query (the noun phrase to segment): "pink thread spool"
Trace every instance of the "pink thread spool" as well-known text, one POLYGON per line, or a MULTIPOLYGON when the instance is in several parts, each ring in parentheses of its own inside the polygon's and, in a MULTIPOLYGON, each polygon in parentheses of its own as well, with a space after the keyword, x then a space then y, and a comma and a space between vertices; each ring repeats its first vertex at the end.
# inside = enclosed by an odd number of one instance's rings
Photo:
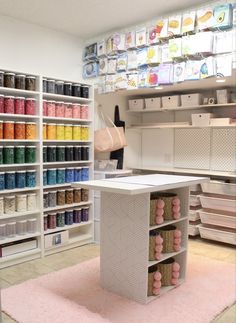
POLYGON ((36 113, 36 100, 32 98, 26 98, 25 105, 25 114, 28 115, 35 115, 36 113))
POLYGON ((43 116, 47 116, 47 100, 43 100, 43 116))
POLYGON ((73 114, 72 103, 65 103, 65 118, 72 118, 73 116, 73 114))
POLYGON ((55 101, 47 101, 47 116, 50 117, 55 117, 56 115, 56 105, 55 101))
POLYGON ((15 98, 12 96, 5 96, 4 101, 4 113, 10 114, 14 114, 15 110, 14 112, 15 108, 14 110, 15 98))
POLYGON ((56 105, 56 113, 55 111, 56 117, 60 118, 64 118, 65 116, 65 107, 64 102, 57 102, 56 105))
POLYGON ((15 114, 19 114, 24 115, 25 113, 25 98, 23 97, 16 97, 15 100, 15 114))
POLYGON ((0 113, 4 113, 4 95, 1 95, 0 93, 0 113))
POLYGON ((81 119, 88 119, 88 105, 81 105, 80 116, 81 119))
POLYGON ((73 104, 72 105, 72 112, 73 118, 78 119, 80 119, 81 110, 81 106, 79 104, 75 103, 73 104))

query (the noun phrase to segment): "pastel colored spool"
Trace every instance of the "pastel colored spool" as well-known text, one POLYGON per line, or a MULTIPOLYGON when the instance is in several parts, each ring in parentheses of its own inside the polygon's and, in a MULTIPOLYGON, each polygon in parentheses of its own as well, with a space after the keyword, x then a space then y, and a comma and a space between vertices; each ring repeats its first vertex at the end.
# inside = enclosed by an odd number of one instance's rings
POLYGON ((36 210, 37 206, 36 195, 36 193, 30 193, 32 194, 28 194, 27 197, 27 210, 30 211, 36 210))
POLYGON ((174 233, 174 237, 176 238, 180 238, 182 234, 180 230, 176 229, 174 233))
POLYGON ((174 251, 176 251, 176 252, 181 250, 181 246, 178 244, 174 244, 174 251))
POLYGON ((153 286, 155 288, 160 288, 161 286, 161 281, 154 281, 153 286))
POLYGON ((163 238, 159 235, 158 234, 155 238, 155 243, 158 244, 162 244, 163 242, 163 238))
POLYGON ((80 116, 81 108, 79 104, 75 103, 76 104, 72 104, 72 112, 73 118, 78 119, 80 119, 80 116))
POLYGON ((89 141, 89 130, 88 126, 81 126, 81 140, 87 141, 88 139, 89 141))
POLYGON ((173 213, 173 218, 176 220, 180 218, 181 216, 181 215, 178 211, 177 213, 173 213))
POLYGON ((69 124, 65 125, 64 130, 65 128, 65 140, 73 140, 73 125, 69 124))
POLYGON ((15 114, 19 114, 24 115, 25 113, 25 98, 23 97, 16 97, 15 100, 15 114))
POLYGON ((172 211, 175 213, 179 213, 180 211, 180 206, 176 205, 172 207, 172 211))
POLYGON ((161 224, 165 221, 164 220, 163 216, 158 216, 154 219, 156 220, 156 224, 161 224))
POLYGON ((26 163, 25 162, 25 146, 16 146, 14 150, 14 157, 15 163, 20 164, 26 163))
POLYGON ((56 127, 56 139, 59 140, 65 140, 65 129, 64 124, 58 124, 56 127))
POLYGON ((17 171, 16 174, 16 188, 25 188, 26 186, 26 171, 17 171))
POLYGON ((165 205, 164 201, 162 199, 158 199, 157 202, 157 208, 159 209, 163 209, 165 205))
POLYGON ((6 164, 14 164, 14 146, 7 146, 3 147, 3 163, 6 164))
POLYGON ((27 210, 27 196, 26 194, 22 194, 20 195, 16 195, 16 211, 19 212, 26 212, 27 210))
POLYGON ((51 117, 55 117, 56 115, 56 105, 55 101, 47 101, 47 116, 51 117))
POLYGON ((177 285, 178 283, 178 279, 172 278, 171 281, 172 286, 173 285, 177 285))
POLYGON ((181 243, 181 237, 177 238, 174 238, 174 243, 177 244, 181 243))
POLYGON ((15 113, 14 108, 14 97, 12 96, 5 96, 4 101, 4 113, 10 114, 14 114, 15 113))
POLYGON ((31 140, 37 139, 36 138, 36 123, 32 122, 27 122, 26 125, 26 132, 25 130, 26 135, 26 139, 31 140))
POLYGON ((56 140, 56 124, 50 123, 48 124, 47 125, 47 139, 50 140, 56 140))
POLYGON ((14 121, 4 121, 3 124, 3 139, 14 139, 14 121))
POLYGON ((54 185, 58 183, 56 181, 57 179, 56 173, 57 175, 56 169, 48 169, 47 172, 47 185, 54 185))
POLYGON ((35 187, 36 185, 36 171, 34 170, 27 170, 26 173, 26 186, 29 187, 35 187))
POLYGON ((162 217, 164 214, 164 212, 163 208, 157 208, 156 213, 157 216, 162 217))
POLYGON ((4 172, 0 172, 0 191, 5 189, 5 173, 4 172))
POLYGON ((66 168, 59 168, 61 169, 57 169, 57 184, 64 184, 66 180, 65 169, 66 168))
POLYGON ((15 122, 14 130, 15 132, 15 139, 19 139, 17 140, 23 139, 24 141, 26 134, 26 126, 25 122, 15 122))
POLYGON ((80 116, 80 118, 85 120, 88 119, 88 105, 81 105, 80 116))
POLYGON ((74 125, 73 128, 73 140, 81 140, 81 126, 77 125, 74 125))
POLYGON ((180 265, 176 262, 175 261, 172 265, 172 270, 176 272, 178 272, 180 269, 180 265))
POLYGON ((5 188, 8 189, 14 189, 16 188, 15 177, 15 172, 6 172, 5 175, 5 188))
POLYGON ((172 275, 172 277, 178 279, 180 275, 180 273, 178 272, 174 272, 173 270, 172 275))
POLYGON ((160 260, 161 258, 161 253, 160 252, 156 252, 155 254, 155 258, 156 260, 160 260))
POLYGON ((176 197, 172 199, 172 205, 177 206, 181 205, 180 204, 180 199, 176 197))
POLYGON ((159 281, 160 281, 162 277, 161 273, 157 271, 154 275, 154 280, 159 281))
POLYGON ((155 246, 155 250, 157 253, 161 253, 163 249, 163 246, 161 245, 157 245, 155 246))
POLYGON ((153 289, 152 293, 153 291, 153 295, 157 296, 158 295, 160 294, 160 289, 154 288, 153 289))
POLYGON ((55 114, 56 112, 56 117, 60 118, 64 118, 65 116, 65 109, 64 102, 57 102, 56 105, 56 110, 55 114))
POLYGON ((73 118, 73 112, 72 103, 69 103, 65 104, 65 118, 73 118))
POLYGON ((32 98, 27 98, 25 102, 25 114, 28 115, 36 115, 36 100, 32 98))

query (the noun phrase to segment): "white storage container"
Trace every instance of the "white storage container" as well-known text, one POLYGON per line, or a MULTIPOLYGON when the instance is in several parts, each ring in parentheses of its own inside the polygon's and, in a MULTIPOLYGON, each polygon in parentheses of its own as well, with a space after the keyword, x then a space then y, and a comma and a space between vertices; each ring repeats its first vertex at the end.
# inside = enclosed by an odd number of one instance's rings
POLYGON ((159 97, 155 97, 157 98, 149 98, 145 99, 145 109, 147 110, 151 110, 160 109, 161 107, 161 98, 159 97))
POLYGON ((192 121, 192 125, 195 126, 209 126, 210 124, 210 120, 213 116, 213 114, 209 113, 204 113, 200 114, 193 114, 191 115, 192 121))
POLYGON ((205 193, 220 194, 234 196, 236 195, 236 184, 231 183, 227 183, 216 181, 212 181, 205 183, 201 183, 202 191, 205 193))
POLYGON ((45 249, 47 249, 67 244, 69 240, 69 236, 68 231, 62 231, 57 233, 45 235, 45 249))
POLYGON ((210 120, 210 125, 215 126, 222 126, 220 125, 225 126, 230 125, 230 122, 231 124, 233 119, 229 118, 213 118, 211 119, 210 120))
POLYGON ((189 202, 190 206, 197 206, 201 205, 200 196, 198 195, 190 195, 189 202))
POLYGON ((189 221, 196 221, 200 219, 199 210, 189 210, 189 221))
POLYGON ((225 227, 232 228, 236 229, 236 216, 230 216, 226 214, 221 214, 209 212, 204 211, 206 210, 202 210, 198 213, 200 213, 201 222, 204 224, 208 224, 225 227))
POLYGON ((220 228, 218 229, 210 227, 207 226, 202 224, 203 225, 199 225, 199 229, 201 238, 203 238, 218 241, 227 243, 231 244, 236 245, 236 233, 232 231, 229 230, 231 229, 226 229, 220 228))
POLYGON ((222 198, 212 196, 211 197, 209 193, 208 195, 200 195, 200 200, 203 208, 215 210, 221 210, 231 212, 236 212, 236 199, 230 199, 226 197, 228 196, 222 196, 222 198))
POLYGON ((188 226, 188 233, 190 236, 194 236, 199 235, 199 229, 198 225, 194 225, 190 224, 188 226))
POLYGON ((162 99, 162 107, 165 108, 174 108, 180 106, 180 97, 179 95, 175 95, 173 96, 163 96, 162 99))
POLYGON ((129 110, 131 110, 142 111, 144 108, 144 100, 142 99, 138 99, 134 100, 129 100, 129 110))
POLYGON ((229 102, 229 93, 227 89, 223 89, 219 90, 216 90, 217 102, 217 104, 225 104, 229 102))
POLYGON ((202 95, 199 93, 195 93, 191 94, 187 94, 181 95, 181 106, 184 107, 188 107, 197 106, 202 104, 202 95))

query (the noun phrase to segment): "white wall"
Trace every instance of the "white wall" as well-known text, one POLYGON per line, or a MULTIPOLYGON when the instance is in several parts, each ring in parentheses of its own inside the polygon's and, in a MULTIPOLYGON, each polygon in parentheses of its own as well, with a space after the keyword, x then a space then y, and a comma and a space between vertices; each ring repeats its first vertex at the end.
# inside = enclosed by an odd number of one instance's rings
POLYGON ((0 38, 1 42, 0 59, 0 68, 35 74, 40 74, 57 78, 62 78, 74 81, 82 79, 82 57, 83 41, 71 35, 45 28, 19 20, 4 16, 0 16, 0 38))

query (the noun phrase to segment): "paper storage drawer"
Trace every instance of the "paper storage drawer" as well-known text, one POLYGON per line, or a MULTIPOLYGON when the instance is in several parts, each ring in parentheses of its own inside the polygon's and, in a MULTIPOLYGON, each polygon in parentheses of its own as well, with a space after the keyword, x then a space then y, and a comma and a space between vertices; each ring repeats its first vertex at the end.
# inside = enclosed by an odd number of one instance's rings
POLYGON ((231 183, 227 183, 216 181, 212 181, 205 183, 201 183, 202 191, 205 193, 220 194, 234 196, 236 195, 236 184, 231 183))
POLYGON ((162 107, 165 108, 174 108, 180 106, 180 96, 178 95, 174 95, 176 96, 163 96, 162 99, 162 107))
POLYGON ((219 125, 225 126, 230 125, 233 121, 233 119, 229 118, 212 118, 210 121, 210 125, 215 126, 221 126, 219 125))
POLYGON ((129 110, 143 110, 144 108, 144 100, 142 99, 138 99, 136 100, 129 100, 129 110))
POLYGON ((161 98, 159 97, 155 98, 149 98, 145 99, 145 106, 146 110, 151 110, 160 109, 161 107, 161 98))
POLYGON ((202 104, 202 95, 199 93, 194 93, 192 94, 187 94, 181 95, 181 106, 186 107, 197 106, 202 104))
POLYGON ((225 195, 221 197, 223 198, 215 197, 214 195, 212 196, 209 194, 205 195, 205 194, 200 196, 200 200, 202 205, 202 208, 205 208, 215 210, 221 210, 231 212, 235 212, 236 210, 236 198, 227 198, 229 197, 225 195))
POLYGON ((68 231, 63 231, 61 232, 56 233, 52 234, 49 234, 45 236, 45 249, 47 249, 55 247, 62 245, 67 244, 69 240, 69 236, 68 231))
POLYGON ((226 213, 219 214, 219 213, 206 212, 205 210, 202 210, 198 213, 200 213, 201 222, 204 224, 209 224, 218 226, 231 228, 236 229, 236 216, 230 215, 229 215, 226 213))
POLYGON ((189 210, 189 221, 196 221, 200 219, 199 210, 198 211, 196 210, 189 210))
POLYGON ((199 234, 199 229, 198 225, 194 225, 190 224, 188 226, 188 234, 192 236, 200 235, 199 234))
POLYGON ((198 195, 190 195, 189 202, 190 206, 196 206, 201 205, 200 198, 200 196, 198 195))
POLYGON ((201 238, 203 238, 213 240, 223 242, 231 244, 236 245, 236 234, 235 230, 222 228, 210 227, 207 225, 203 225, 202 223, 200 226, 199 224, 199 229, 201 238))
POLYGON ((213 114, 209 113, 203 113, 201 114, 193 114, 191 115, 192 123, 193 126, 209 126, 210 124, 210 120, 213 116, 213 114))

